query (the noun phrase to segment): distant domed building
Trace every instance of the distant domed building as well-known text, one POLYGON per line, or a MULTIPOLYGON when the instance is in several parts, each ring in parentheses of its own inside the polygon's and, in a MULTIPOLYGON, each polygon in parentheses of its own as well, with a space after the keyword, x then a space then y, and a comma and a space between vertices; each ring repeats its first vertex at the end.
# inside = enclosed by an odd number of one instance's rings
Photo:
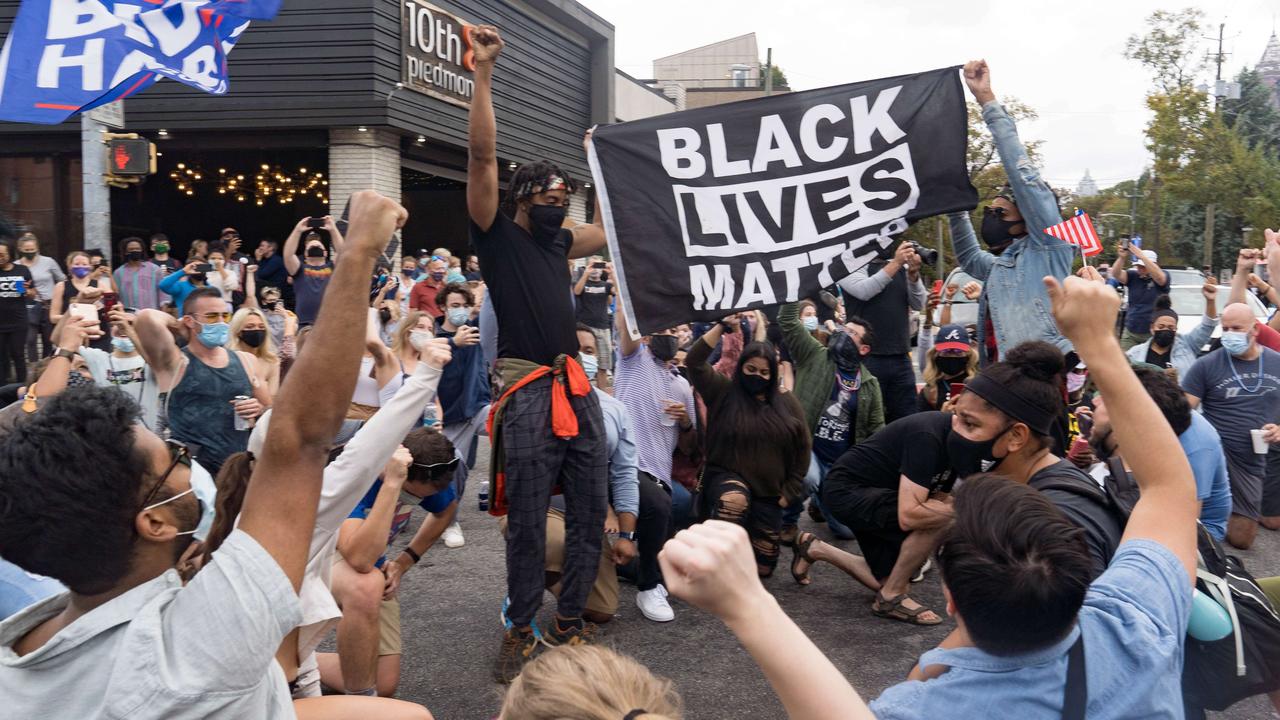
POLYGON ((1089 197, 1099 195, 1099 188, 1087 168, 1085 174, 1076 188, 1074 193, 1076 197, 1089 197))
POLYGON ((1278 87, 1280 83, 1280 41, 1273 30, 1261 59, 1254 69, 1271 90, 1271 103, 1273 107, 1280 108, 1280 91, 1278 87))

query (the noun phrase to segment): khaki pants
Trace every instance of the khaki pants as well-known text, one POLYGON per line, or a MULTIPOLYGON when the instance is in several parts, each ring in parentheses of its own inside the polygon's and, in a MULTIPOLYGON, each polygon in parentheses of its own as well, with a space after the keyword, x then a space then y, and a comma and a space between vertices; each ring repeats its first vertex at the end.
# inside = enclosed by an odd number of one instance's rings
POLYGON ((1144 333, 1134 333, 1126 328, 1121 334, 1120 343, 1123 351, 1127 351, 1135 346, 1146 342, 1152 338, 1150 332, 1144 333))
MULTIPOLYGON (((586 602, 585 609, 594 613, 612 615, 617 612, 619 601, 619 586, 615 566, 612 559, 608 538, 602 540, 602 549, 597 575, 586 602)), ((561 511, 549 508, 547 517, 546 532, 546 571, 560 574, 563 570, 565 541, 565 518, 561 511)), ((500 518, 500 530, 505 536, 507 528, 507 517, 500 518)))
POLYGON ((401 620, 400 605, 397 597, 382 600, 379 615, 379 637, 378 656, 402 654, 401 620))

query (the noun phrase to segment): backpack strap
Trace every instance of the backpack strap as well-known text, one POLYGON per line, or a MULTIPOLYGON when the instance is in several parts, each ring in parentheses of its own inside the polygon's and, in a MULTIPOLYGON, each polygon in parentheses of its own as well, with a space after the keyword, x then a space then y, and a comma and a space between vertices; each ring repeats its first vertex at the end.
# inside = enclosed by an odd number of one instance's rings
POLYGON ((1068 651, 1068 663, 1064 690, 1062 720, 1085 720, 1088 700, 1086 666, 1083 644, 1083 631, 1068 651))

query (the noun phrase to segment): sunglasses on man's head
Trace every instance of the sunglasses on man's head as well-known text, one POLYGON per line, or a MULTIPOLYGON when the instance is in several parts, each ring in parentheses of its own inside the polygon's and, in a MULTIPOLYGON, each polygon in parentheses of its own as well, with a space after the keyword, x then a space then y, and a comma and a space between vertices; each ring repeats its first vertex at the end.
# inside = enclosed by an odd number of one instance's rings
POLYGON ((433 474, 440 471, 454 469, 458 464, 459 460, 456 456, 447 462, 432 463, 428 464, 415 462, 411 464, 412 466, 422 468, 428 472, 433 474))
POLYGON ((224 311, 222 312, 207 312, 198 316, 200 322, 205 323, 229 322, 233 316, 231 312, 224 311))
POLYGON ((1001 218, 1007 213, 1007 208, 995 206, 986 206, 982 209, 985 215, 993 215, 1001 218))

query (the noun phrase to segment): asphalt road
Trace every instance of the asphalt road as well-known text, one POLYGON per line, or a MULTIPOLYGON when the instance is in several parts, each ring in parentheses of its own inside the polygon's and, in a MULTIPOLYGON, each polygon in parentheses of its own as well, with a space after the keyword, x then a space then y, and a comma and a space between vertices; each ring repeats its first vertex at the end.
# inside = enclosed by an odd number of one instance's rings
MULTIPOLYGON (((482 720, 496 716, 504 688, 491 681, 491 669, 500 641, 499 608, 505 592, 503 545, 495 519, 477 510, 475 488, 488 471, 482 460, 469 484, 460 515, 467 545, 456 550, 437 545, 403 581, 400 589, 404 644, 400 697, 426 705, 438 719, 482 720)), ((663 625, 647 621, 634 606, 634 586, 622 584, 619 617, 604 627, 603 642, 638 659, 658 674, 674 680, 685 701, 687 718, 783 718, 785 713, 758 669, 732 636, 715 618, 672 599, 677 620, 663 625)), ((953 626, 949 621, 935 628, 918 628, 873 617, 868 609, 873 594, 829 565, 821 564, 813 571, 813 585, 803 588, 795 584, 782 564, 777 574, 765 583, 787 612, 841 670, 864 698, 873 698, 887 687, 903 679, 920 654, 939 642, 953 626)), ((1261 576, 1280 574, 1280 533, 1262 531, 1255 549, 1241 554, 1252 573, 1261 576)), ((1240 720, 1273 720, 1277 717, 1264 698, 1254 698, 1213 717, 1240 720)), ((945 608, 936 571, 915 587, 914 597, 940 612, 945 608)), ((544 622, 554 610, 554 600, 548 593, 539 621, 544 622)), ((807 528, 830 540, 826 526, 807 528)), ((857 553, 855 541, 837 543, 857 553)), ((784 549, 783 562, 789 562, 791 551, 784 549)), ((479 455, 487 458, 487 447, 482 445, 479 455)))

